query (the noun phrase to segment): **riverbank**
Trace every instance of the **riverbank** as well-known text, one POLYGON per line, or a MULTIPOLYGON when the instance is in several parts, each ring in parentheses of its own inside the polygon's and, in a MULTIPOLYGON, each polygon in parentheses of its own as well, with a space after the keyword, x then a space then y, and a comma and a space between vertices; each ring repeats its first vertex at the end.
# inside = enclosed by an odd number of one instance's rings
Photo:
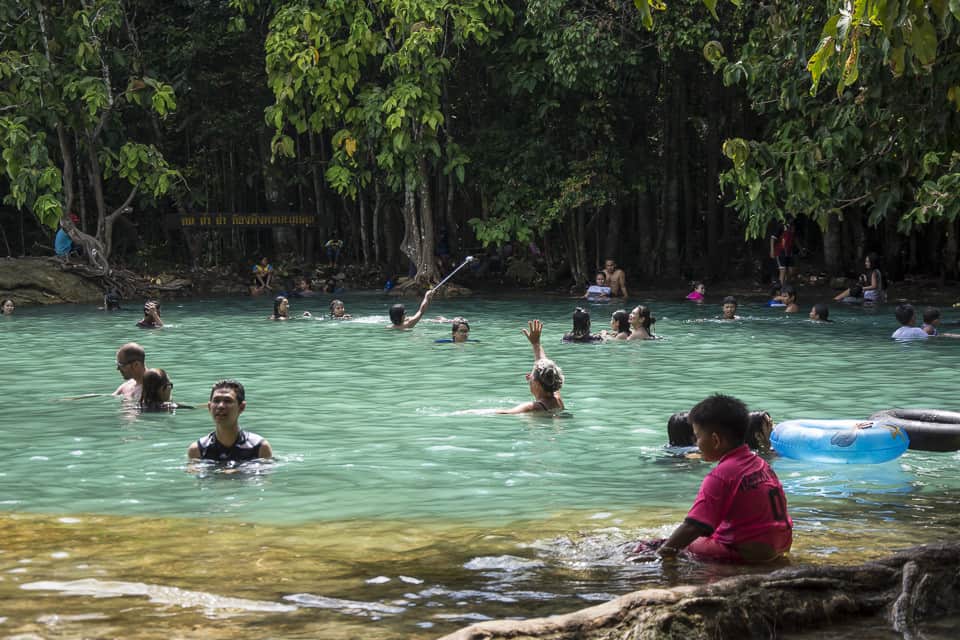
MULTIPOLYGON (((112 278, 90 273, 83 264, 66 262, 60 259, 27 257, 0 259, 0 299, 11 298, 19 306, 72 303, 77 304, 100 303, 105 290, 118 286, 126 298, 184 298, 242 296, 250 295, 249 277, 245 270, 235 265, 189 269, 166 266, 138 273, 117 269, 112 278)), ((386 277, 379 266, 347 265, 333 267, 322 265, 283 265, 278 268, 271 294, 292 289, 298 279, 307 278, 317 295, 324 295, 323 289, 329 283, 338 290, 374 292, 383 291, 386 277)), ((466 272, 456 278, 443 293, 448 297, 475 294, 508 298, 569 297, 575 302, 582 288, 558 286, 530 287, 504 280, 501 274, 480 278, 466 272)), ((960 302, 960 282, 921 277, 908 277, 892 284, 888 290, 888 301, 947 307, 960 302)), ((627 301, 612 299, 611 306, 625 305, 645 300, 682 300, 694 283, 677 278, 630 283, 630 297, 627 301)), ((743 302, 762 302, 769 299, 769 288, 749 279, 707 281, 706 303, 719 305, 725 295, 733 295, 743 302)), ((841 280, 803 274, 794 280, 802 307, 824 301, 830 305, 841 288, 841 280)), ((406 291, 392 290, 392 295, 417 297, 423 293, 415 288, 406 291)), ((396 284, 401 284, 407 279, 401 277, 396 284)))

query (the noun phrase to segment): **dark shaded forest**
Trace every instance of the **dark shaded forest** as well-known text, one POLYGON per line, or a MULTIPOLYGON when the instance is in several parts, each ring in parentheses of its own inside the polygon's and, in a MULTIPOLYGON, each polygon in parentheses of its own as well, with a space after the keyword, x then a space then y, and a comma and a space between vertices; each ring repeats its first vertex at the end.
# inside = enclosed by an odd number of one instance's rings
POLYGON ((586 282, 607 256, 616 258, 636 283, 760 276, 769 234, 786 218, 795 216, 806 269, 837 275, 858 270, 867 251, 881 254, 893 279, 912 274, 958 278, 957 214, 960 209, 960 2, 741 2, 617 0, 309 1, 100 0, 8 1, 0 9, 0 191, 0 255, 50 255, 59 223, 103 266, 249 264, 262 254, 322 262, 327 239, 342 238, 345 261, 379 266, 384 274, 417 272, 420 283, 440 277, 436 254, 509 253, 519 275, 536 260, 537 283, 586 282), (179 216, 200 213, 311 214, 312 226, 182 228, 179 216))

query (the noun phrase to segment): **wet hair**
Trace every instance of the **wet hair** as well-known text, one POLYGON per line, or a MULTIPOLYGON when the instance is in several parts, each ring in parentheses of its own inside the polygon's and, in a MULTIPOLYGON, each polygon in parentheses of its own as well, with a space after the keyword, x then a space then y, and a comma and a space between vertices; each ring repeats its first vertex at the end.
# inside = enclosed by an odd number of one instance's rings
POLYGON ((794 302, 799 302, 799 297, 796 288, 792 285, 786 285, 781 291, 782 295, 786 297, 792 297, 794 300, 794 302))
POLYGON ((283 301, 287 301, 287 297, 280 295, 274 299, 273 318, 288 317, 288 313, 281 314, 280 310, 280 306, 283 301))
POLYGON ((694 434, 688 416, 688 412, 678 412, 670 416, 667 425, 669 445, 682 447, 695 446, 696 442, 694 434))
POLYGON ((220 389, 230 389, 234 391, 238 403, 241 403, 245 401, 245 391, 244 387, 240 382, 230 379, 218 381, 212 386, 209 399, 212 399, 214 392, 220 389))
POLYGON ((628 335, 632 332, 630 327, 629 318, 629 313, 625 310, 621 309, 613 312, 612 319, 617 323, 617 333, 627 333, 628 335))
POLYGON ((746 405, 741 401, 731 396, 720 394, 716 394, 708 397, 698 403, 690 410, 688 418, 692 424, 698 425, 702 429, 720 434, 729 443, 735 445, 743 444, 748 430, 749 414, 746 405))
POLYGON ((163 402, 160 396, 161 391, 170 383, 169 377, 163 368, 154 368, 146 370, 143 377, 142 384, 141 398, 139 403, 141 407, 155 407, 160 406, 163 402))
POLYGON ((738 304, 737 299, 733 296, 727 296, 723 298, 722 303, 724 305, 728 304, 732 304, 736 305, 738 304))
POLYGON ((533 379, 540 384, 544 391, 551 393, 558 391, 562 387, 564 380, 564 376, 560 367, 553 361, 547 358, 543 358, 535 362, 533 370, 533 379))
POLYGON ((829 322, 829 308, 827 304, 822 303, 818 303, 814 305, 813 309, 817 316, 820 321, 829 322))
POLYGON ((395 325, 401 325, 403 322, 405 313, 405 309, 404 305, 398 303, 390 307, 389 311, 389 315, 391 322, 395 325))
POLYGON ((144 314, 147 314, 150 310, 152 308, 156 310, 159 315, 160 311, 160 302, 153 300, 148 300, 144 303, 143 310, 144 314))
POLYGON ((335 306, 339 305, 343 305, 342 301, 338 299, 335 299, 331 301, 329 305, 330 313, 333 318, 334 315, 334 310, 335 306))
POLYGON ((111 289, 104 294, 104 307, 108 310, 113 310, 120 309, 121 297, 116 289, 111 289))
POLYGON ((590 334, 591 322, 589 311, 581 307, 576 307, 572 316, 573 327, 571 332, 573 338, 582 338, 587 336, 590 334))
POLYGON ((651 336, 653 336, 653 326, 656 322, 656 318, 652 316, 650 308, 644 305, 638 305, 634 310, 636 311, 637 315, 641 320, 641 325, 647 332, 651 336))
POLYGON ((123 356, 124 360, 128 361, 138 361, 142 363, 145 362, 145 352, 142 346, 132 342, 122 345, 118 351, 118 357, 123 356))
POLYGON ((910 304, 904 303, 899 305, 898 305, 895 311, 895 316, 900 324, 906 326, 912 321, 915 316, 915 312, 914 307, 910 304))
POLYGON ((457 332, 458 328, 462 325, 466 326, 468 333, 470 329, 468 321, 464 318, 459 316, 454 318, 451 322, 451 331, 454 336, 457 332))
POLYGON ((748 424, 747 431, 745 435, 745 442, 751 450, 758 451, 769 451, 772 446, 770 441, 769 434, 764 432, 764 428, 769 422, 771 430, 773 420, 769 413, 765 411, 751 411, 748 416, 748 424))
POLYGON ((12 299, 8 298, 1 300, 0 301, 0 308, 2 308, 8 302, 12 303, 10 304, 15 304, 12 299))
POLYGON ((937 320, 941 318, 941 313, 939 309, 935 307, 928 307, 924 310, 923 317, 923 322, 926 324, 931 324, 937 320))

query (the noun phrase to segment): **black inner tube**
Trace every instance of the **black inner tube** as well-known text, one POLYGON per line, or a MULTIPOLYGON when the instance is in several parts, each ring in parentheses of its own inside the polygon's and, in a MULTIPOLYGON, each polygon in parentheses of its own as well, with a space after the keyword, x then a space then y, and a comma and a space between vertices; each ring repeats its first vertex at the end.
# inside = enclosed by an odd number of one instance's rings
POLYGON ((902 420, 921 422, 960 425, 960 412, 932 409, 902 409, 896 408, 878 412, 870 416, 870 420, 879 420, 887 417, 891 417, 902 420))
POLYGON ((869 419, 902 429, 908 434, 910 441, 909 449, 927 451, 960 451, 960 413, 949 411, 930 409, 890 409, 873 414, 869 419))

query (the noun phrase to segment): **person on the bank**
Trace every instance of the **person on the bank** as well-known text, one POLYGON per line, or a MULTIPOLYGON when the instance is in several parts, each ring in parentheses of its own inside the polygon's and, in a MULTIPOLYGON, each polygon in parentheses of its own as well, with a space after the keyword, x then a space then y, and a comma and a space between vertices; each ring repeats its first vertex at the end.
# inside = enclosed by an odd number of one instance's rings
POLYGON ((879 258, 876 253, 868 253, 864 261, 865 272, 859 276, 858 283, 843 291, 834 297, 834 301, 852 302, 877 303, 884 302, 886 298, 884 276, 879 267, 879 258))
POLYGON ((543 325, 540 320, 530 320, 527 329, 521 330, 533 347, 534 362, 532 370, 526 376, 531 394, 535 397, 533 401, 520 404, 510 409, 503 409, 496 411, 499 414, 542 413, 556 415, 564 410, 564 405, 559 393, 564 381, 564 377, 561 369, 556 363, 547 358, 541 343, 543 325))
POLYGON ((657 554, 665 560, 673 559, 682 550, 707 560, 755 564, 770 562, 782 556, 792 545, 792 521, 787 511, 787 503, 781 482, 765 460, 750 450, 745 441, 749 417, 747 406, 732 396, 717 394, 704 399, 691 409, 689 416, 703 460, 720 462, 704 479, 696 499, 685 520, 657 550, 657 554))
POLYGON ((8 316, 14 314, 15 309, 15 305, 12 299, 6 298, 8 299, 3 299, 0 303, 0 314, 8 316))
POLYGON ((783 223, 780 233, 771 235, 770 240, 770 257, 776 261, 778 270, 780 286, 784 287, 787 283, 794 269, 794 257, 795 231, 792 217, 788 217, 783 223))
POLYGON ((651 310, 646 305, 637 305, 630 313, 628 318, 631 330, 628 340, 652 340, 657 338, 653 333, 653 326, 656 322, 656 318, 652 316, 651 310))
POLYGON ((565 334, 561 337, 563 342, 569 342, 590 343, 602 341, 603 337, 599 334, 591 334, 591 321, 589 311, 581 307, 577 307, 573 312, 572 321, 572 331, 565 334))
POLYGON ((606 286, 610 287, 611 291, 610 296, 628 298, 628 293, 624 271, 617 267, 615 260, 611 258, 607 258, 605 262, 604 272, 606 277, 606 286))
POLYGON ((150 329, 155 328, 162 328, 164 325, 160 317, 160 306, 159 302, 150 300, 145 303, 143 309, 144 318, 137 322, 137 327, 150 329))
POLYGON ((610 326, 610 331, 603 331, 602 334, 605 340, 629 340, 631 333, 631 325, 628 312, 624 308, 614 312, 611 317, 610 326))
POLYGON ((267 290, 273 290, 271 286, 274 270, 267 257, 263 256, 259 262, 253 266, 254 284, 254 290, 260 292, 267 290))
POLYGON ((593 300, 604 300, 610 297, 611 293, 611 288, 606 283, 606 276, 605 272, 601 271, 595 275, 595 282, 593 285, 589 286, 582 298, 593 300))
POLYGON ((328 261, 328 267, 334 267, 337 265, 344 242, 338 238, 336 233, 332 233, 330 239, 326 242, 324 246, 326 250, 328 261))
POLYGON ((930 337, 926 331, 922 328, 915 326, 916 316, 915 309, 911 304, 899 304, 895 311, 895 317, 901 325, 890 337, 895 340, 914 340, 919 339, 924 340, 930 337))
POLYGON ((213 384, 208 404, 208 408, 215 425, 215 430, 191 444, 188 450, 188 458, 211 460, 222 463, 235 463, 264 458, 271 458, 273 454, 272 449, 268 441, 258 434, 242 429, 239 424, 239 416, 246 407, 244 386, 235 380, 223 380, 213 384))
POLYGON ((126 400, 137 403, 141 398, 143 377, 146 370, 145 363, 145 351, 141 345, 132 342, 122 345, 116 354, 116 367, 125 381, 116 389, 112 395, 121 396, 126 400))
POLYGON ((389 316, 392 323, 385 328, 391 329, 404 330, 413 328, 421 319, 429 306, 435 291, 434 289, 429 289, 425 293, 418 310, 413 316, 407 317, 404 305, 398 303, 392 306, 389 310, 389 316))

